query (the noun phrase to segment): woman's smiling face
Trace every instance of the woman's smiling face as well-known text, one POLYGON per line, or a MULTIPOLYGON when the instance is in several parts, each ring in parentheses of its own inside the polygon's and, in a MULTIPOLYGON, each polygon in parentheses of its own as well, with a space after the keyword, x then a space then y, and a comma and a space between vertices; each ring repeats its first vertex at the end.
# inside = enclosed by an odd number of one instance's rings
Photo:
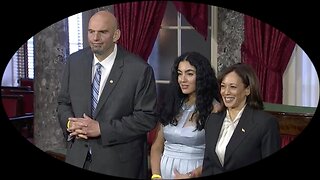
POLYGON ((221 82, 220 93, 223 99, 223 101, 225 105, 228 109, 240 109, 245 105, 247 96, 250 94, 250 90, 249 86, 245 88, 245 85, 239 75, 232 71, 225 76, 221 82))

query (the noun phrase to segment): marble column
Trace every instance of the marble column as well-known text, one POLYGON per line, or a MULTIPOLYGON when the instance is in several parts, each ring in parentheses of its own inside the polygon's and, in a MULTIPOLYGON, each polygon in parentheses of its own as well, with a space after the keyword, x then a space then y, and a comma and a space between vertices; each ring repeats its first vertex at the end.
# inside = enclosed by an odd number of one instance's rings
POLYGON ((217 60, 218 66, 218 73, 226 67, 231 65, 235 63, 241 62, 241 45, 243 41, 244 33, 244 14, 231 10, 218 7, 218 12, 218 56, 217 60))
POLYGON ((35 64, 34 89, 35 98, 34 107, 34 145, 44 151, 55 149, 61 149, 65 148, 65 143, 58 119, 57 114, 57 97, 60 87, 60 81, 62 74, 68 49, 68 35, 67 26, 68 22, 66 18, 58 22, 57 22, 46 28, 34 36, 35 64))

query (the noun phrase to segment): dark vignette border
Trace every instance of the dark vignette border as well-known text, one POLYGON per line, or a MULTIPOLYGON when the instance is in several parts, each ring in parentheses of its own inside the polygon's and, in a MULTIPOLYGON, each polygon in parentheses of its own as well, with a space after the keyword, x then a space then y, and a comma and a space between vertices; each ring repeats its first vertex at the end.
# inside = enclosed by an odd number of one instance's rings
MULTIPOLYGON (((33 35, 50 25, 60 20, 73 14, 94 8, 126 1, 89 0, 59 1, 60 0, 42 2, 34 0, 29 0, 28 3, 22 2, 2 1, 0 14, 2 26, 1 25, 2 45, 0 49, 1 68, 2 74, 9 60, 17 49, 33 35)), ((254 1, 246 1, 216 0, 211 2, 201 1, 195 1, 205 3, 237 11, 257 18, 265 22, 270 24, 283 32, 295 41, 308 55, 316 68, 319 73, 320 49, 320 40, 317 9, 316 3, 306 3, 302 1, 288 4, 278 4, 279 1, 266 0, 254 1)), ((1 148, 2 162, 1 176, 8 177, 22 176, 33 178, 51 176, 52 178, 57 177, 72 178, 79 177, 84 178, 89 177, 91 178, 100 177, 101 175, 78 169, 61 162, 50 157, 29 143, 16 132, 14 128, 7 119, 1 107, 1 117, 0 126, 2 130, 1 137, 2 144, 1 148)), ((288 178, 300 175, 304 177, 318 175, 316 167, 320 160, 319 149, 319 143, 317 129, 320 129, 319 118, 319 110, 317 109, 314 118, 300 136, 286 147, 271 157, 250 166, 228 173, 216 176, 213 178, 242 177, 271 177, 284 176, 288 178)))

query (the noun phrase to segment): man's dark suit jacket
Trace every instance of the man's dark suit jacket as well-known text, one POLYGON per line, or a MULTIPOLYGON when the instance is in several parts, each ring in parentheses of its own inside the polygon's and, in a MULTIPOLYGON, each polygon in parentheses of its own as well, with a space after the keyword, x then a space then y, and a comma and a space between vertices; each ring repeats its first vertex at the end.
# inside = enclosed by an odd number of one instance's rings
POLYGON ((221 112, 216 114, 212 113, 208 118, 205 125, 205 139, 206 145, 203 166, 202 176, 208 176, 230 171, 251 164, 264 158, 272 154, 280 149, 280 136, 279 125, 277 119, 271 115, 261 110, 254 110, 247 105, 244 110, 242 115, 234 132, 226 148, 224 162, 224 166, 222 166, 215 151, 216 146, 221 128, 226 115, 226 111, 221 112))
POLYGON ((155 127, 157 120, 155 113, 156 101, 157 96, 153 68, 140 58, 126 51, 119 46, 118 47, 116 58, 96 108, 95 114, 91 114, 91 93, 92 71, 93 55, 92 51, 88 48, 79 51, 69 56, 67 60, 63 78, 61 82, 61 90, 58 99, 58 113, 61 127, 62 127, 65 137, 67 137, 66 124, 69 117, 83 117, 84 113, 99 121, 101 133, 101 136, 87 140, 81 139, 76 139, 68 143, 66 158, 66 162, 81 168, 83 167, 89 147, 91 147, 92 153, 92 162, 89 169, 96 172, 114 176, 133 178, 147 178, 147 156, 146 135, 148 131, 155 127))

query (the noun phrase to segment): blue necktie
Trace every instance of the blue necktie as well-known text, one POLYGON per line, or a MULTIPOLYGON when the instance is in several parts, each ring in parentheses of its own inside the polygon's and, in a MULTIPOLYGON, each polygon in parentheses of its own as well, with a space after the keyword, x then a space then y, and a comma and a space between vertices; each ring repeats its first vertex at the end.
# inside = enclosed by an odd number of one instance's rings
POLYGON ((96 70, 92 85, 92 114, 93 114, 95 110, 98 103, 99 90, 100 86, 101 74, 101 69, 102 65, 99 63, 97 63, 96 66, 96 70))

